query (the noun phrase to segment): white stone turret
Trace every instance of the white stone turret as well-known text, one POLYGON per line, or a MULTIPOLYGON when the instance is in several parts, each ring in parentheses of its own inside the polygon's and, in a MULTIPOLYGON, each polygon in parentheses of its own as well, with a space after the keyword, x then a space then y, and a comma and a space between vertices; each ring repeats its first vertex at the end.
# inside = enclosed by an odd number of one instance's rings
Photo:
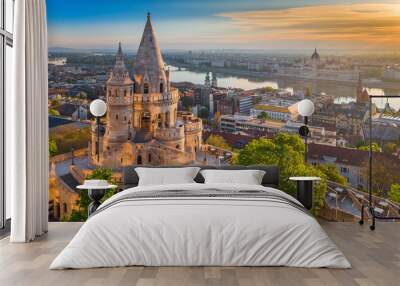
POLYGON ((136 57, 134 67, 135 93, 142 93, 146 94, 153 93, 162 93, 167 90, 169 83, 167 79, 164 62, 161 53, 151 21, 150 13, 148 13, 147 20, 136 57))
POLYGON ((130 78, 124 63, 124 57, 120 42, 119 47, 117 52, 115 65, 110 74, 110 77, 106 84, 107 94, 107 125, 105 137, 105 144, 109 143, 110 145, 126 141, 130 137, 132 117, 133 89, 133 82, 130 78))
MULTIPOLYGON (((196 158, 196 152, 201 152, 202 132, 202 121, 191 114, 178 114, 177 109, 179 98, 179 93, 177 89, 170 86, 169 77, 169 72, 165 67, 152 25, 150 15, 148 15, 143 34, 133 67, 133 73, 131 79, 125 65, 121 45, 119 45, 115 63, 106 86, 107 92, 107 125, 104 136, 100 138, 100 153, 99 165, 115 168, 130 165, 147 165, 188 164, 193 162, 196 158)), ((92 130, 91 158, 92 162, 96 162, 96 129, 92 130)))

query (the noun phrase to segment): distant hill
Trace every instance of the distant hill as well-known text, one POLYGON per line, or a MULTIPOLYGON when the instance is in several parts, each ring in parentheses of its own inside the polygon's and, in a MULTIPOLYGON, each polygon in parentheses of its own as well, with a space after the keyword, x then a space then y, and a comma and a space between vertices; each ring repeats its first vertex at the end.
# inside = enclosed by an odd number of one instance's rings
MULTIPOLYGON (((114 54, 116 53, 116 49, 77 49, 73 48, 57 47, 49 47, 48 51, 50 52, 48 53, 95 53, 110 54, 114 54)), ((127 54, 132 54, 137 53, 130 50, 124 50, 124 53, 127 54)))

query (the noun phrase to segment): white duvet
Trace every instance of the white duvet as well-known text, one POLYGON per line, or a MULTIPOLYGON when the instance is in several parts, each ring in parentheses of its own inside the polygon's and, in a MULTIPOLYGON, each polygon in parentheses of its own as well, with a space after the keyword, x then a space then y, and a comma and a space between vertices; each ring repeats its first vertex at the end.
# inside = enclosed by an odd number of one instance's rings
POLYGON ((290 205, 260 199, 232 198, 156 198, 144 200, 123 201, 116 204, 111 204, 122 197, 134 192, 177 190, 202 190, 212 188, 223 190, 262 190, 269 193, 282 195, 296 202, 293 198, 276 189, 253 185, 209 184, 183 184, 177 185, 135 187, 117 194, 102 204, 99 209, 103 209, 86 222, 72 240, 51 264, 50 269, 106 267, 135 265, 154 266, 280 266, 350 268, 350 264, 313 217, 290 205))

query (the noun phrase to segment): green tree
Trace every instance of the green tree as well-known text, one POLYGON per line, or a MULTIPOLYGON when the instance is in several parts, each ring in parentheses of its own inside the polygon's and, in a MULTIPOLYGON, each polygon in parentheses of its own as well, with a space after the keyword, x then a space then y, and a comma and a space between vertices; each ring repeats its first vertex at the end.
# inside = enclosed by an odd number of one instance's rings
MULTIPOLYGON (((389 156, 381 157, 383 156, 374 155, 372 163, 372 189, 373 193, 379 196, 387 197, 389 192, 392 185, 398 182, 398 161, 394 157, 392 158, 389 156)), ((364 178, 369 178, 369 164, 367 159, 363 164, 362 174, 364 178)))
POLYGON ((60 116, 60 114, 58 110, 51 108, 49 110, 49 115, 56 116, 60 116))
POLYGON ((385 143, 383 147, 383 152, 390 154, 392 154, 396 152, 398 148, 398 147, 396 143, 388 142, 389 143, 385 143))
MULTIPOLYGON (((78 208, 73 210, 69 219, 64 219, 71 221, 86 221, 88 217, 88 207, 91 202, 90 198, 89 198, 87 190, 81 190, 79 195, 79 199, 75 202, 78 208)), ((112 174, 112 168, 107 168, 99 167, 94 170, 92 174, 88 175, 86 178, 87 180, 94 179, 99 179, 106 180, 111 183, 113 183, 112 174)), ((106 191, 106 193, 101 201, 104 201, 113 195, 116 192, 112 189, 106 191)))
POLYGON ((198 113, 199 117, 202 118, 208 118, 209 114, 209 112, 208 108, 204 107, 201 107, 198 113))
POLYGON ((184 109, 188 111, 194 104, 194 100, 193 97, 189 96, 182 96, 181 99, 182 105, 184 108, 184 109))
POLYGON ((269 86, 268 86, 264 88, 264 92, 268 92, 266 93, 270 92, 273 92, 274 90, 274 88, 269 86))
POLYGON ((51 157, 57 154, 58 152, 58 148, 55 140, 54 139, 50 139, 49 142, 49 156, 51 157))
POLYGON ((320 164, 316 166, 316 168, 324 173, 329 181, 332 181, 345 186, 349 185, 345 177, 341 176, 339 172, 334 164, 320 164))
POLYGON ((229 150, 231 149, 230 145, 228 144, 222 136, 218 135, 211 134, 208 138, 207 137, 206 143, 213 146, 224 149, 229 150))
POLYGON ((90 131, 90 127, 79 128, 74 126, 66 125, 62 125, 64 126, 59 126, 54 128, 51 132, 51 138, 56 142, 57 146, 57 154, 63 154, 69 152, 73 148, 76 150, 87 147, 91 135, 90 131))
POLYGON ((396 203, 400 203, 400 184, 396 183, 391 185, 391 188, 388 194, 388 198, 392 201, 396 203))
MULTIPOLYGON (((381 152, 381 148, 379 147, 378 143, 374 142, 371 145, 372 148, 372 152, 381 152)), ((369 145, 361 145, 363 146, 359 146, 358 149, 364 151, 369 151, 369 145)))
POLYGON ((61 103, 61 98, 58 97, 56 98, 55 99, 51 101, 50 106, 51 104, 51 109, 58 109, 60 107, 61 103))
POLYGON ((79 98, 82 99, 87 99, 88 96, 86 92, 82 91, 79 93, 79 98))
POLYGON ((251 141, 244 149, 239 151, 238 155, 233 157, 233 163, 237 165, 277 165, 280 169, 280 188, 284 191, 294 196, 296 193, 296 185, 288 179, 293 176, 315 176, 322 177, 320 183, 315 186, 314 199, 314 206, 313 210, 316 215, 324 203, 324 195, 327 189, 326 175, 320 170, 310 165, 306 165, 304 162, 304 143, 298 135, 291 135, 283 133, 280 133, 272 139, 262 138, 251 141))
POLYGON ((262 120, 266 120, 270 119, 269 115, 265 112, 264 111, 260 113, 257 117, 257 118, 262 120))

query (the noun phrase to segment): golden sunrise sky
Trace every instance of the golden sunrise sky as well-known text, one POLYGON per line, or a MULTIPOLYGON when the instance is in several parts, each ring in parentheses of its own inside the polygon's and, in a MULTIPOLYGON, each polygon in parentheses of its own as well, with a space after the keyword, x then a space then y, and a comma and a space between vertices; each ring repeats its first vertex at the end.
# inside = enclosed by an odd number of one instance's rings
POLYGON ((146 12, 150 10, 160 44, 165 49, 227 48, 238 49, 310 49, 315 47, 324 49, 341 50, 345 49, 383 51, 400 49, 400 0, 381 1, 313 0, 283 0, 279 1, 257 0, 241 1, 237 0, 201 1, 188 1, 178 0, 162 1, 156 0, 151 2, 122 0, 113 2, 102 0, 88 0, 84 1, 72 0, 48 0, 49 34, 49 43, 51 47, 91 48, 112 48, 120 40, 133 51, 137 46, 144 26, 146 12))
POLYGON ((231 20, 238 31, 237 35, 224 40, 228 41, 271 42, 277 43, 281 41, 291 43, 317 43, 321 46, 329 48, 333 45, 339 48, 386 49, 391 48, 396 49, 400 47, 400 4, 368 3, 370 4, 328 5, 314 6, 276 10, 268 10, 231 13, 221 13, 220 16, 231 20))

